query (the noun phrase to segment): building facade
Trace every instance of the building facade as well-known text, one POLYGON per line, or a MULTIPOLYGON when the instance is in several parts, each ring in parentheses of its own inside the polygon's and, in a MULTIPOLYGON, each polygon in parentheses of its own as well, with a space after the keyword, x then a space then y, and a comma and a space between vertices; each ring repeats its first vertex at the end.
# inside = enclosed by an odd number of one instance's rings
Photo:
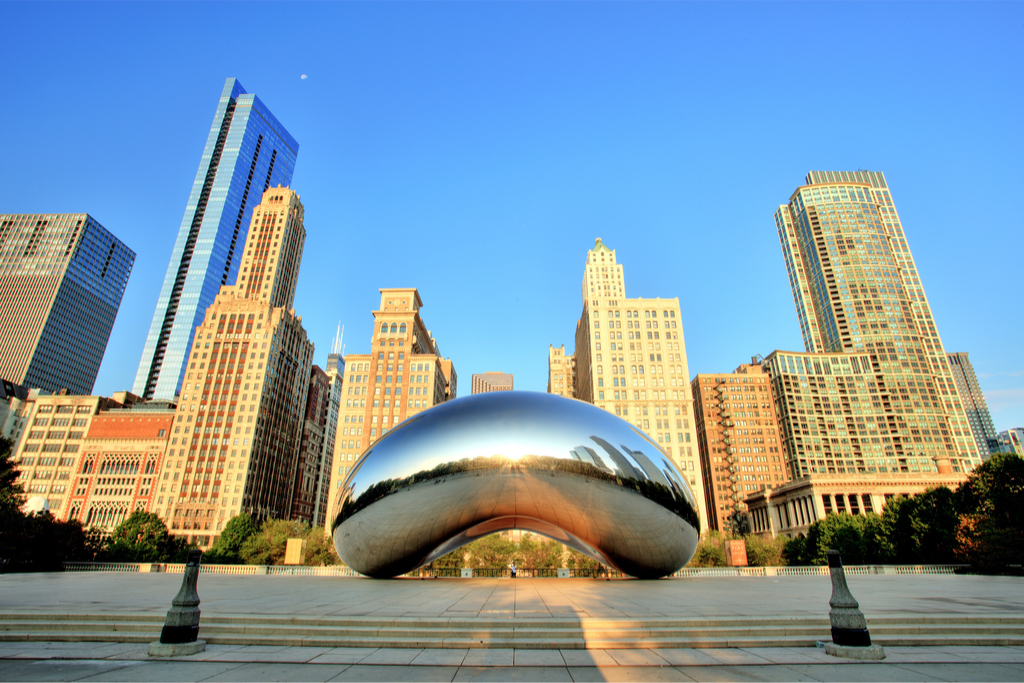
POLYGON ((240 245, 245 244, 253 210, 269 187, 290 185, 299 144, 255 95, 247 94, 237 79, 228 78, 222 92, 171 256, 134 384, 133 392, 148 399, 172 399, 179 394, 194 333, 222 286, 235 284, 241 261, 240 245))
POLYGON ((756 491, 762 491, 780 486, 789 480, 770 381, 758 363, 740 365, 733 373, 713 374, 699 374, 691 381, 697 441, 699 446, 709 528, 721 531, 739 530, 742 526, 746 510, 744 499, 756 491))
POLYGON ((947 353, 947 359, 978 450, 984 461, 992 453, 998 450, 998 440, 987 404, 967 352, 947 353))
POLYGON ((86 527, 93 527, 111 531, 135 511, 149 511, 157 488, 175 414, 173 406, 165 403, 151 406, 130 402, 124 407, 109 407, 93 417, 82 446, 80 457, 74 468, 73 483, 68 493, 68 502, 62 511, 61 519, 78 519, 86 527))
POLYGON ((318 508, 318 496, 323 493, 322 478, 330 466, 324 460, 324 451, 327 433, 328 414, 330 407, 330 377, 318 366, 313 364, 309 381, 306 406, 303 423, 298 469, 295 479, 295 492, 293 496, 291 518, 315 525, 315 512, 318 508))
MULTIPOLYGON (((949 460, 954 472, 968 472, 981 462, 925 293, 883 173, 876 172, 812 172, 774 216, 795 301, 806 352, 820 354, 852 354, 862 372, 865 357, 872 376, 879 406, 884 404, 885 424, 894 423, 892 460, 949 460)), ((806 461, 827 459, 795 457, 793 478, 829 465, 806 461)))
POLYGON ((367 354, 348 354, 342 370, 347 374, 339 412, 338 428, 330 479, 326 528, 332 525, 336 492, 364 452, 378 439, 404 420, 428 408, 457 397, 457 377, 452 361, 442 357, 438 346, 420 315, 422 301, 416 288, 380 289, 380 306, 374 312, 374 332, 371 342, 372 352, 367 354))
POLYGON ((775 537, 781 535, 789 537, 805 536, 811 524, 833 513, 862 515, 874 512, 881 514, 889 500, 897 496, 912 496, 940 486, 955 490, 963 480, 963 475, 933 473, 925 475, 898 473, 862 475, 815 475, 790 482, 779 487, 754 493, 746 499, 751 531, 759 535, 775 537))
POLYGON ((136 255, 88 214, 2 214, 0 218, 0 379, 28 387, 54 392, 65 389, 74 394, 86 395, 91 393, 136 255))
POLYGON ((678 298, 662 299, 626 298, 622 265, 617 263, 615 252, 597 239, 594 248, 588 251, 583 284, 583 310, 577 325, 575 341, 575 398, 591 403, 632 423, 656 442, 677 465, 691 486, 701 515, 701 529, 706 528, 708 523, 697 439, 679 302, 678 298))
POLYGON ((1024 428, 1019 427, 999 432, 997 436, 997 440, 1000 452, 1015 453, 1024 458, 1024 428))
POLYGON ((79 486, 78 477, 82 469, 81 457, 86 451, 83 447, 92 422, 101 411, 122 407, 122 403, 114 399, 97 396, 50 395, 36 397, 28 403, 28 421, 14 450, 19 476, 19 482, 28 497, 42 497, 47 499, 48 508, 55 517, 65 520, 72 489, 79 486))
POLYGON ((917 387, 892 386, 880 380, 876 358, 867 353, 842 353, 834 354, 775 351, 764 360, 762 365, 771 382, 789 477, 794 480, 809 475, 867 475, 894 473, 923 475, 959 473, 962 480, 967 474, 952 465, 957 452, 951 449, 934 447, 945 442, 939 422, 919 417, 905 406, 926 401, 917 387))
POLYGON ((552 393, 569 398, 574 398, 575 372, 575 360, 573 355, 565 353, 564 344, 557 348, 549 344, 547 393, 552 393))
POLYGON ((509 373, 495 372, 485 372, 484 374, 472 374, 472 394, 482 393, 492 391, 509 391, 513 390, 513 375, 509 373))
POLYGON ((303 208, 298 194, 286 188, 273 188, 265 192, 251 219, 237 284, 223 287, 195 332, 166 461, 167 483, 162 477, 154 508, 167 522, 171 532, 205 546, 213 542, 228 519, 245 511, 258 520, 269 518, 286 519, 291 515, 299 465, 302 433, 314 348, 292 306, 305 236, 303 208))

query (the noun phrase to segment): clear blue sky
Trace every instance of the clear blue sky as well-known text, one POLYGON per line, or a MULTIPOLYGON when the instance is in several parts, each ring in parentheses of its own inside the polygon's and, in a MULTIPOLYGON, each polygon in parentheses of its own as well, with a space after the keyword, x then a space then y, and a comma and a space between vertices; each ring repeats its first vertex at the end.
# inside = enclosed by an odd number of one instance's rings
POLYGON ((224 80, 231 75, 260 97, 301 144, 293 184, 305 204, 307 237, 296 303, 322 364, 338 321, 344 323, 347 352, 367 352, 379 287, 417 286, 425 303, 423 317, 469 392, 471 374, 491 370, 513 372, 517 389, 545 389, 548 344, 572 346, 586 251, 600 235, 624 263, 627 296, 680 297, 690 373, 730 371, 753 354, 803 349, 772 215, 812 169, 885 171, 947 351, 969 351, 999 430, 1024 425, 1024 333, 1021 266, 1024 252, 1024 3, 369 3, 1 3, 0 124, 7 133, 0 173, 0 212, 88 212, 139 253, 94 391, 105 395, 131 386, 175 237, 224 80))

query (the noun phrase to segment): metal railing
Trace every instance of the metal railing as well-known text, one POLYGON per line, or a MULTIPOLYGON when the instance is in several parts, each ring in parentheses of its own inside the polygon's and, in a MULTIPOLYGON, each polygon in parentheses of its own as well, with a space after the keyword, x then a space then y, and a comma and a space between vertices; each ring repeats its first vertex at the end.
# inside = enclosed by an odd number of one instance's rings
MULTIPOLYGON (((348 567, 340 565, 319 567, 264 565, 214 565, 201 565, 199 572, 209 574, 339 577, 358 577, 362 575, 348 567)), ((829 576, 828 566, 794 566, 790 567, 727 567, 683 568, 671 575, 676 578, 775 577, 784 576, 829 576)), ((108 563, 64 562, 64 571, 94 571, 146 573, 183 573, 185 565, 180 563, 108 563)), ((970 565, 865 565, 844 567, 847 575, 896 575, 951 574, 970 565)), ((594 570, 543 568, 517 568, 517 578, 629 578, 627 574, 605 567, 594 570)), ((422 568, 402 575, 411 578, 462 578, 462 568, 422 568)), ((472 578, 511 578, 510 568, 474 568, 472 578)))

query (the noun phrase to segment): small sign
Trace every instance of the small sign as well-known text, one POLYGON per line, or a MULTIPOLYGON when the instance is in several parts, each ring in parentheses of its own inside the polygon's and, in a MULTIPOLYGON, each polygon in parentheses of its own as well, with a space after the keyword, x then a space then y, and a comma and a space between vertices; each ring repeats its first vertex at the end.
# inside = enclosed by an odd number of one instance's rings
POLYGON ((303 565, 304 563, 307 541, 304 539, 288 539, 287 542, 284 565, 303 565))

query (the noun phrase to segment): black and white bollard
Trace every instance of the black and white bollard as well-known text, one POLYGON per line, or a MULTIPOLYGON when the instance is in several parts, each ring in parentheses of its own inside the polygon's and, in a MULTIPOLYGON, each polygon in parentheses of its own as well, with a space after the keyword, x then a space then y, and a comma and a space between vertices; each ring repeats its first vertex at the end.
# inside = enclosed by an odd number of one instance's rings
POLYGON ((172 608, 168 611, 159 641, 150 644, 148 650, 150 656, 164 657, 185 656, 205 651, 207 642, 198 639, 200 612, 198 606, 200 601, 197 591, 197 583, 201 561, 202 550, 189 550, 181 588, 172 601, 172 608))
POLYGON ((832 595, 829 602, 831 609, 829 614, 831 625, 832 642, 824 645, 827 654, 839 657, 866 660, 880 660, 885 658, 884 648, 872 644, 864 615, 859 608, 859 604, 849 591, 839 551, 827 550, 827 557, 832 584, 832 595))

